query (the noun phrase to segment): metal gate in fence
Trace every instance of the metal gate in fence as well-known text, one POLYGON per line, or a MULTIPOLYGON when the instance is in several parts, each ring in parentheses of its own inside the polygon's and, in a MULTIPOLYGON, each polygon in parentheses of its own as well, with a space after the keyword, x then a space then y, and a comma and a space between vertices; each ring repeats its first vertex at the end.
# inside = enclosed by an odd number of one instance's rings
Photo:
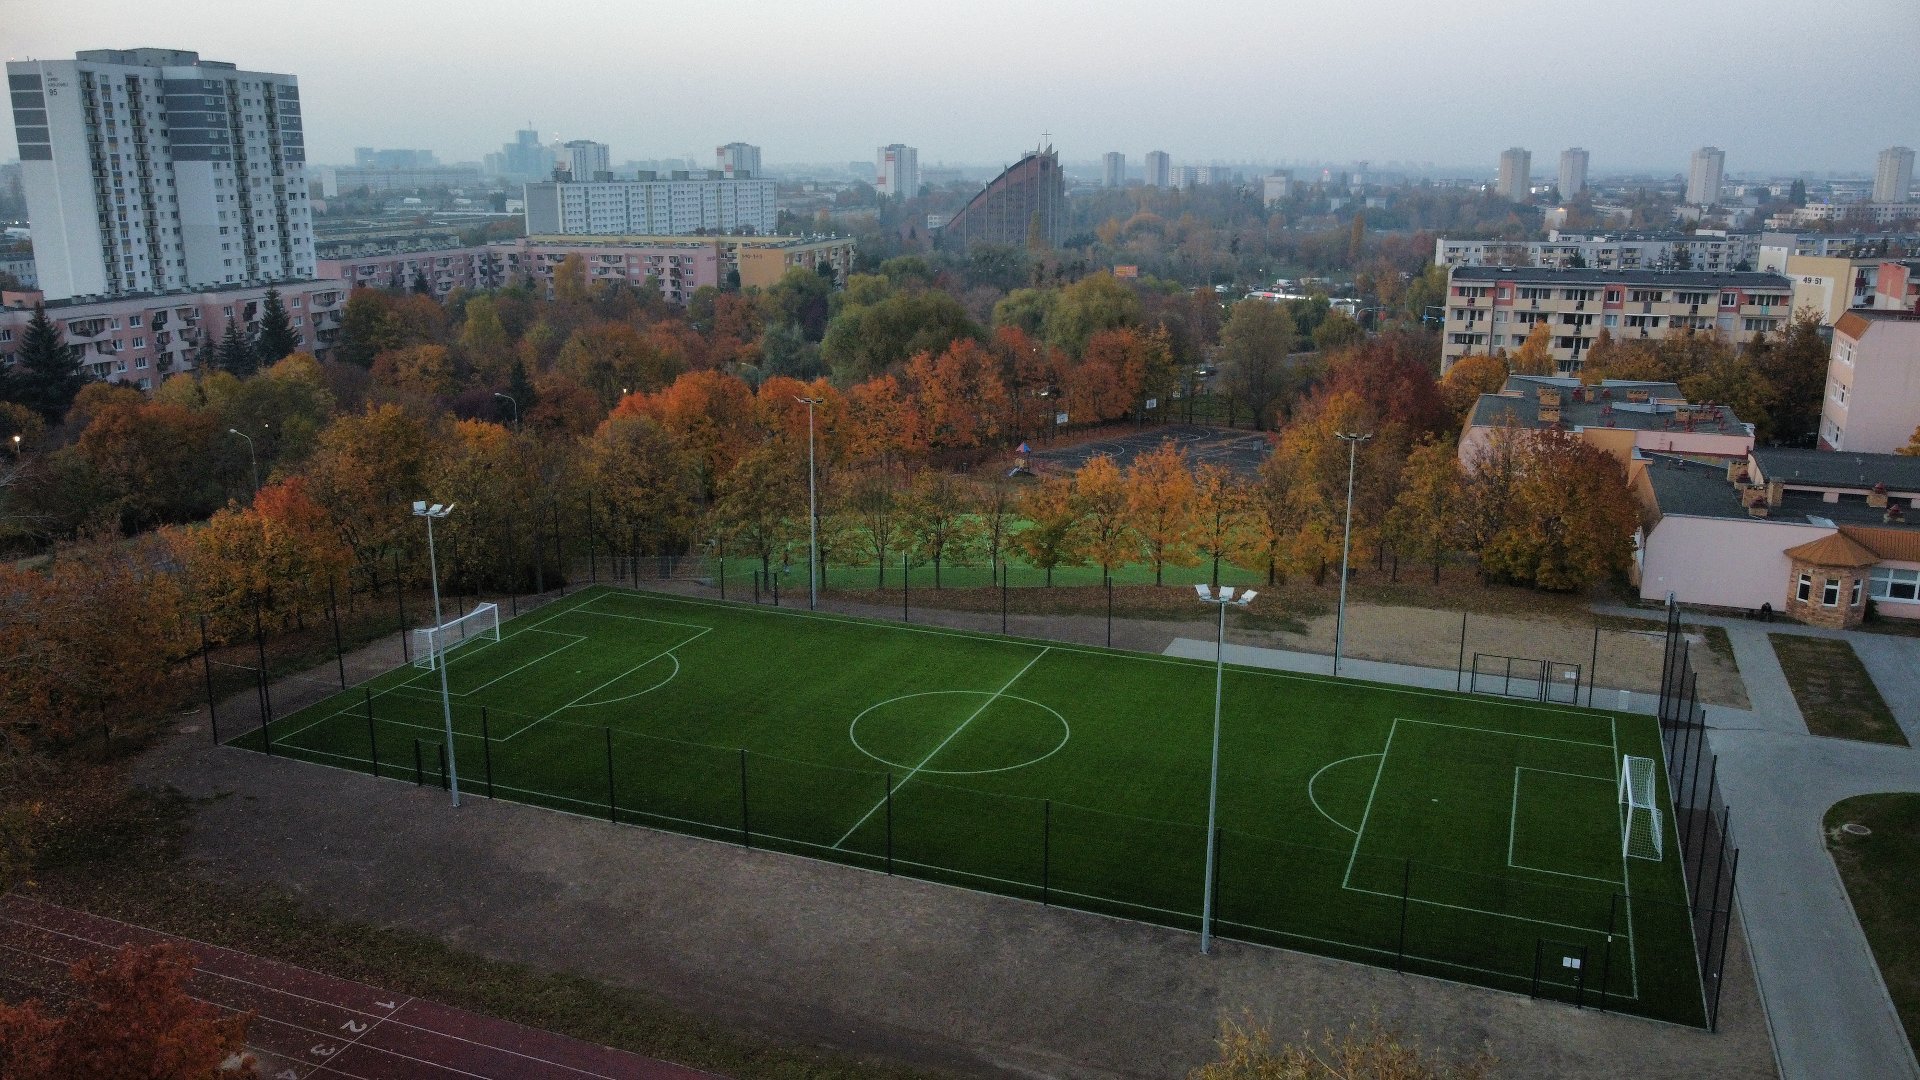
POLYGON ((1517 657, 1475 652, 1473 656, 1468 687, 1471 692, 1567 704, 1578 704, 1583 672, 1581 665, 1534 658, 1517 657))

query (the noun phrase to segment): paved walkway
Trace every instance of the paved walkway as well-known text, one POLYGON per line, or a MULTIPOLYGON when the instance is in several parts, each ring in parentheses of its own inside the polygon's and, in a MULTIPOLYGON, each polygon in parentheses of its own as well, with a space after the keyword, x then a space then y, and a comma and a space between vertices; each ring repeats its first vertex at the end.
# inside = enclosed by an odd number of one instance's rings
MULTIPOLYGON (((1739 710, 1708 706, 1707 717, 1722 792, 1733 813, 1733 835, 1741 850, 1737 897, 1777 1057, 1784 1077, 1917 1077, 1920 1069, 1826 844, 1822 822, 1832 804, 1859 794, 1920 791, 1920 753, 1914 749, 1813 736, 1809 732, 1767 635, 1772 633, 1841 638, 1850 641, 1912 742, 1920 747, 1920 639, 1690 614, 1687 622, 1722 626, 1728 632, 1753 709, 1739 710)), ((1626 613, 1628 609, 1598 608, 1603 613, 1626 613)))

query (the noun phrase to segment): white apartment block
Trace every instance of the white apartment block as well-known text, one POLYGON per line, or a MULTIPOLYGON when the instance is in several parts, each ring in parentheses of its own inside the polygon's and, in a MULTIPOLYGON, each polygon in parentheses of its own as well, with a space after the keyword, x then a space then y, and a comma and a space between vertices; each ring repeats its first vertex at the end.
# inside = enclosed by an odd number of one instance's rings
POLYGON ((1910 312, 1859 310, 1847 312, 1835 322, 1819 434, 1820 449, 1861 453, 1894 453, 1907 446, 1920 422, 1920 316, 1910 312))
POLYGON ((1882 151, 1878 158, 1872 201, 1881 204, 1909 203, 1913 180, 1915 152, 1912 148, 1896 146, 1882 151))
POLYGON ((1193 166, 1181 166, 1171 170, 1171 185, 1174 189, 1184 191, 1199 186, 1201 179, 1201 171, 1199 167, 1193 166))
POLYGON ((736 141, 716 148, 716 168, 728 179, 762 178, 761 147, 736 141))
POLYGON ((1155 150, 1146 154, 1144 160, 1144 177, 1146 186, 1163 189, 1172 186, 1171 165, 1171 157, 1167 152, 1155 150))
POLYGON ((1710 271, 1739 271, 1759 268, 1760 242, 1757 234, 1704 230, 1691 234, 1589 234, 1554 231, 1546 241, 1463 240, 1436 238, 1434 260, 1437 265, 1615 269, 1686 269, 1710 271))
POLYGON ((1503 198, 1524 200, 1530 195, 1530 151, 1525 148, 1513 147, 1502 153, 1500 157, 1496 192, 1503 198))
POLYGON ((1125 186, 1126 176, 1126 159, 1124 153, 1115 151, 1103 154, 1103 188, 1121 188, 1125 186))
POLYGON ((1289 198, 1291 194, 1293 178, 1289 170, 1279 170, 1262 178, 1263 200, 1265 206, 1270 207, 1289 198))
POLYGON ((921 184, 916 148, 897 143, 881 147, 876 152, 876 191, 880 196, 904 199, 918 197, 921 184))
POLYGON ((231 63, 202 61, 195 52, 158 49, 81 51, 74 60, 8 62, 7 71, 40 286, 47 298, 110 297, 312 278, 315 265, 299 95, 294 76, 241 70, 231 63))
POLYGON ((1615 340, 1659 339, 1684 330, 1714 332, 1737 341, 1780 330, 1791 316, 1792 283, 1777 274, 1691 271, 1560 269, 1458 266, 1450 271, 1443 336, 1442 371, 1467 354, 1518 350, 1538 323, 1549 326, 1549 347, 1562 374, 1578 370, 1587 351, 1603 329, 1615 340))
POLYGON ((1711 206, 1719 201, 1723 181, 1725 154, 1723 150, 1710 146, 1694 151, 1691 160, 1689 178, 1685 199, 1688 204, 1698 206, 1711 206))
POLYGON ((568 166, 569 177, 576 181, 595 181, 611 179, 610 147, 606 144, 584 139, 568 141, 562 147, 564 154, 562 159, 568 166))
POLYGON ((1577 147, 1564 150, 1560 156, 1558 182, 1559 196, 1564 200, 1572 200, 1577 198, 1586 190, 1589 159, 1589 151, 1577 147))
POLYGON ((1812 204, 1794 209, 1788 213, 1769 218, 1766 224, 1771 228, 1780 227, 1792 228, 1839 224, 1845 226, 1887 225, 1904 221, 1920 221, 1920 203, 1908 202, 1857 202, 1812 204))
POLYGON ((525 226, 529 235, 683 235, 704 232, 746 232, 764 234, 773 232, 777 221, 777 183, 767 179, 726 180, 716 171, 699 176, 677 171, 667 179, 658 179, 648 172, 631 181, 533 183, 525 186, 525 226))

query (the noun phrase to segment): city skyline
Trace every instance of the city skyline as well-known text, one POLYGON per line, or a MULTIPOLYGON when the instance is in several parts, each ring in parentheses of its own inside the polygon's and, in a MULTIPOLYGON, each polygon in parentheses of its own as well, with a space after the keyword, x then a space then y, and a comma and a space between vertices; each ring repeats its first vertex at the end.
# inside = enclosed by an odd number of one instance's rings
MULTIPOLYGON (((989 50, 965 47, 985 30, 954 29, 939 15, 868 2, 820 10, 624 11, 559 5, 555 17, 529 27, 505 4, 386 10, 373 34, 264 36, 233 0, 208 0, 161 10, 127 0, 80 0, 61 6, 10 4, 9 58, 64 59, 85 48, 180 47, 251 70, 284 71, 302 79, 314 162, 349 162, 356 146, 431 147, 446 161, 478 161, 530 118, 545 139, 607 142, 618 161, 682 156, 707 161, 715 144, 731 138, 763 147, 770 164, 862 161, 884 140, 920 147, 924 165, 1007 165, 1049 131, 1065 162, 1097 162, 1106 150, 1168 149, 1176 161, 1432 161, 1439 169, 1491 168, 1503 147, 1587 147, 1599 176, 1616 171, 1685 172, 1692 149, 1723 146, 1738 172, 1873 171, 1880 149, 1919 141, 1920 79, 1906 60, 1920 45, 1920 25, 1899 0, 1851 0, 1810 23, 1776 0, 1742 16, 1748 26, 1795 24, 1794 47, 1757 61, 1750 50, 1702 51, 1696 43, 1725 34, 1724 16, 1629 0, 1644 13, 1595 24, 1569 13, 1539 12, 1537 42, 1580 37, 1583 54, 1611 53, 1605 110, 1596 110, 1553 49, 1501 56, 1499 91, 1458 112, 1451 58, 1474 55, 1477 15, 1497 17, 1501 6, 1481 0, 1444 25, 1430 24, 1412 4, 1377 0, 1367 12, 1221 8, 1222 20, 1182 9, 1192 33, 1144 3, 1095 13, 1071 7, 1022 12, 1026 32, 989 50), (664 47, 680 62, 754 72, 704 92, 698 111, 593 92, 594 80, 560 77, 535 83, 489 70, 639 71, 664 47), (913 56, 914 93, 848 101, 831 94, 831 68, 898 41, 932 42, 913 56), (1876 110, 1837 123, 1821 95, 1784 93, 1781 87, 1817 84, 1834 56, 1880 75, 1876 110), (1151 41, 1155 78, 1116 80, 1104 58, 1139 49, 1151 41), (1650 39, 1631 31, 1651 20, 1664 28, 1650 39), (594 33, 572 32, 590 16, 594 33), (492 63, 511 48, 514 65, 492 63)), ((18 156, 12 130, 0 134, 0 159, 18 156)), ((976 22, 1000 23, 990 8, 976 22)))

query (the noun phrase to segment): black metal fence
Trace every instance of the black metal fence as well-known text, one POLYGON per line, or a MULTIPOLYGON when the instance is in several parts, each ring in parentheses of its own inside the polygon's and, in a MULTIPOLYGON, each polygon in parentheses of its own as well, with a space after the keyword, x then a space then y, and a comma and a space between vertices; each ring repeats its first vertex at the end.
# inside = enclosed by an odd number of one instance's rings
POLYGON ((1667 606, 1666 639, 1658 716, 1674 814, 1674 833, 1678 838, 1688 892, 1697 961, 1701 975, 1708 1029, 1716 1029, 1725 968, 1739 854, 1730 832, 1730 813, 1717 782, 1717 758, 1706 744, 1705 708, 1698 699, 1698 676, 1691 665, 1691 644, 1684 634, 1677 605, 1670 596, 1667 606))

